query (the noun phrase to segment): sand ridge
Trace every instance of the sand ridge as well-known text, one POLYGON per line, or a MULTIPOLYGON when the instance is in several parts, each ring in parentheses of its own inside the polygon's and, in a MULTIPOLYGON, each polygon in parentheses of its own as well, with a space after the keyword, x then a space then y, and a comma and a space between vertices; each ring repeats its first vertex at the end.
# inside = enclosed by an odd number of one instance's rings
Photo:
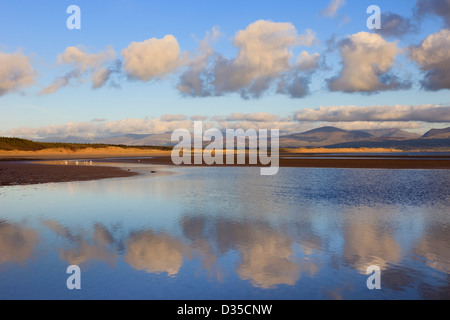
POLYGON ((120 157, 137 157, 160 156, 170 156, 171 151, 155 150, 148 150, 136 148, 104 147, 106 148, 88 148, 77 150, 59 148, 53 149, 47 149, 36 151, 22 151, 12 150, 10 151, 0 150, 0 159, 12 158, 23 159, 73 159, 90 158, 95 159, 99 158, 120 157))

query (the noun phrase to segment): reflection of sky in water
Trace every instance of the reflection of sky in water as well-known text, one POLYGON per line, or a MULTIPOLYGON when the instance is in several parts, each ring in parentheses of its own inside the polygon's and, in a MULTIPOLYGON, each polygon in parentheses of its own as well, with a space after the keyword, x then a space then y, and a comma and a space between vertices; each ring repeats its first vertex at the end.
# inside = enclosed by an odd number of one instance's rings
POLYGON ((366 170, 282 168, 277 176, 261 177, 257 168, 176 168, 177 175, 120 179, 86 182, 0 188, 0 298, 50 298, 263 299, 294 299, 317 298, 333 299, 428 298, 450 298, 450 171, 441 170, 366 170), (70 292, 65 286, 67 265, 80 265, 82 272, 82 291, 70 292), (369 291, 366 287, 366 268, 371 265, 379 265, 382 270, 382 291, 369 291))

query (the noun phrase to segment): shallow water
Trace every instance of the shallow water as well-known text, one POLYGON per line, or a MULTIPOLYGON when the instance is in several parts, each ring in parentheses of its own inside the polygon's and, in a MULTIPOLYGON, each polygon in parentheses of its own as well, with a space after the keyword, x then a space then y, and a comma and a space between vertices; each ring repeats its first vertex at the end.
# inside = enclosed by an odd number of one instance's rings
POLYGON ((282 168, 277 176, 262 177, 258 168, 183 168, 158 168, 178 173, 162 176, 145 176, 97 181, 6 187, 0 188, 0 299, 419 299, 450 298, 450 170, 382 170, 282 168), (381 290, 368 290, 366 270, 371 264, 381 267, 381 290), (80 265, 82 290, 67 290, 68 265, 80 265))

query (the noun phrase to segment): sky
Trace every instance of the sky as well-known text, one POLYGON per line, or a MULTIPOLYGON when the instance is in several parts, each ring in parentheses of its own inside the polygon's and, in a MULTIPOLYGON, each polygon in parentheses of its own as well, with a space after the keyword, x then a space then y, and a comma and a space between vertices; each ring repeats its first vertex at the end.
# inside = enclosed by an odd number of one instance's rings
POLYGON ((73 136, 94 140, 129 133, 148 134, 168 132, 182 128, 191 128, 193 120, 203 120, 206 127, 279 129, 284 133, 300 132, 325 125, 331 125, 345 129, 373 129, 400 128, 417 132, 450 126, 450 0, 383 0, 253 1, 146 1, 142 0, 50 1, 17 0, 0 2, 0 135, 36 139, 51 138, 55 140, 73 136), (379 6, 381 15, 381 29, 369 29, 367 22, 374 12, 366 13, 370 5, 379 6), (74 11, 66 11, 71 4, 80 8, 80 29, 69 29, 74 11))

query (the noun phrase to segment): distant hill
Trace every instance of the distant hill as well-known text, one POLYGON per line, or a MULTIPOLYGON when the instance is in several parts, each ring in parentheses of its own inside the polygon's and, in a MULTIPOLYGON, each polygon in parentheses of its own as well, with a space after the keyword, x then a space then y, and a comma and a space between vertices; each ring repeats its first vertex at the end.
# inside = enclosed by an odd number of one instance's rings
POLYGON ((175 146, 178 142, 172 142, 171 137, 172 133, 163 133, 161 134, 128 134, 121 136, 114 137, 98 140, 98 142, 110 144, 110 143, 115 144, 120 144, 132 146, 143 146, 147 145, 156 146, 175 146))
POLYGON ((450 139, 419 139, 397 140, 373 141, 348 142, 325 146, 328 148, 391 148, 405 150, 419 150, 436 151, 444 149, 446 150, 450 149, 450 139))
POLYGON ((430 139, 428 138, 439 139, 443 139, 450 138, 450 127, 442 129, 433 129, 429 131, 423 135, 423 138, 430 139))
MULTIPOLYGON (((13 151, 36 151, 48 149, 58 149, 79 150, 90 148, 97 149, 109 147, 130 148, 124 145, 100 144, 88 144, 66 143, 60 143, 38 142, 33 141, 25 139, 16 138, 0 137, 0 150, 13 151)), ((170 150, 171 148, 155 146, 133 146, 133 148, 150 149, 166 150, 170 150)))
POLYGON ((89 140, 88 139, 74 136, 66 136, 68 137, 60 138, 52 138, 36 139, 35 142, 52 143, 57 143, 82 144, 86 144, 93 143, 93 141, 89 140))
POLYGON ((393 128, 395 129, 379 129, 365 130, 361 130, 373 135, 374 137, 381 138, 403 139, 416 139, 421 137, 419 134, 413 133, 403 130, 393 128))
MULTIPOLYGON (((450 149, 450 128, 440 129, 432 129, 422 136, 404 130, 398 129, 356 130, 345 130, 331 126, 327 126, 304 132, 282 136, 280 138, 280 148, 318 147, 345 148, 392 148, 408 150, 417 149, 431 150, 438 149, 450 149)), ((13 138, 0 138, 0 150, 13 150, 17 147, 20 150, 41 150, 45 148, 64 148, 75 149, 91 147, 96 148, 104 146, 124 146, 137 147, 170 148, 179 143, 171 141, 171 132, 159 134, 128 134, 90 141, 77 137, 67 137, 54 142, 55 139, 47 139, 34 142, 29 140, 13 138)), ((223 130, 224 142, 225 146, 225 133, 223 130)), ((204 142, 205 147, 210 142, 204 142)))
POLYGON ((370 133, 362 131, 348 131, 333 127, 323 127, 300 133, 280 137, 280 147, 317 147, 353 141, 365 141, 375 137, 370 133))

